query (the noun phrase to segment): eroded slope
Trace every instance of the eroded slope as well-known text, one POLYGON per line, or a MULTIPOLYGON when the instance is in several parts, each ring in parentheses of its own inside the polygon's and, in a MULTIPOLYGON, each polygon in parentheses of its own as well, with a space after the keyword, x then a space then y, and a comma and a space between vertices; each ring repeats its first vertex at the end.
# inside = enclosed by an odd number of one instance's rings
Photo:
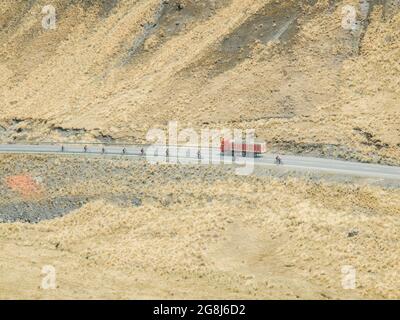
POLYGON ((88 140, 105 138, 128 141, 143 141, 149 128, 166 125, 171 120, 180 121, 181 127, 204 127, 255 128, 260 138, 267 140, 271 148, 298 153, 311 153, 319 155, 393 164, 399 164, 400 153, 399 114, 399 8, 389 1, 371 1, 366 13, 358 16, 362 28, 355 33, 342 28, 342 9, 345 4, 359 5, 359 1, 263 1, 259 0, 193 1, 130 1, 55 1, 58 17, 56 30, 43 30, 41 25, 43 1, 2 1, 0 12, 1 31, 0 68, 2 126, 0 132, 3 141, 44 140, 88 140))

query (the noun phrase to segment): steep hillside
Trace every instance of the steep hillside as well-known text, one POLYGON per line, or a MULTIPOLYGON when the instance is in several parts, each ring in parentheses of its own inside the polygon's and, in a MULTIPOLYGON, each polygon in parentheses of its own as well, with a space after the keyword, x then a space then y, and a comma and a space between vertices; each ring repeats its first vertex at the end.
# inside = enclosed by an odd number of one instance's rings
POLYGON ((400 16, 396 1, 371 1, 358 15, 360 28, 354 32, 342 27, 343 5, 350 4, 359 9, 359 1, 327 1, 204 0, 200 1, 120 0, 108 1, 58 0, 52 2, 57 11, 57 29, 43 30, 41 11, 48 1, 7 0, 0 3, 0 75, 1 119, 0 138, 4 141, 113 139, 127 141, 143 141, 149 128, 166 125, 171 120, 179 121, 180 126, 203 127, 254 128, 260 138, 267 140, 271 148, 298 153, 311 153, 331 157, 351 158, 366 161, 400 164, 400 123, 399 98, 400 16))

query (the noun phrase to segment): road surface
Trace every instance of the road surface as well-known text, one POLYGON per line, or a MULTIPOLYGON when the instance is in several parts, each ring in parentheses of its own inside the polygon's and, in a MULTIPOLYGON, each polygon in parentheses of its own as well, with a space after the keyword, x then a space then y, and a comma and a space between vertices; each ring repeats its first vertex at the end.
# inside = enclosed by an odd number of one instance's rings
MULTIPOLYGON (((225 163, 229 164, 233 162, 231 156, 221 157, 218 148, 201 148, 201 160, 199 160, 197 154, 198 148, 192 147, 169 147, 169 158, 166 157, 166 151, 165 147, 156 147, 157 151, 149 148, 149 146, 131 146, 125 147, 125 155, 123 152, 124 146, 118 145, 109 146, 95 145, 88 145, 85 153, 83 144, 73 144, 65 145, 63 150, 61 145, 44 144, 40 145, 30 145, 9 144, 5 145, 0 145, 0 153, 7 154, 65 154, 87 156, 93 155, 114 156, 119 155, 127 157, 145 157, 148 161, 158 162, 167 161, 174 164, 178 161, 182 163, 225 163), (142 147, 146 155, 140 154, 142 147)), ((388 166, 318 158, 312 157, 288 156, 283 156, 283 164, 278 167, 299 171, 325 172, 335 174, 351 176, 370 177, 400 180, 400 167, 388 166)), ((253 164, 257 166, 271 167, 272 168, 278 166, 274 163, 275 155, 267 154, 257 158, 246 158, 235 156, 235 163, 244 166, 249 166, 253 164)))

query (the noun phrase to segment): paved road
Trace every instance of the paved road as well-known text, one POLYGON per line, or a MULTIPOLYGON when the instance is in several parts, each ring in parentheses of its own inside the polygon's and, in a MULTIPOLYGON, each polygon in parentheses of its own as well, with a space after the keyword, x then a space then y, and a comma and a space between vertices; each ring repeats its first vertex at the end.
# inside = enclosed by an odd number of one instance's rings
MULTIPOLYGON (((283 156, 283 163, 279 168, 284 168, 301 171, 317 171, 350 176, 370 177, 400 180, 400 167, 387 166, 361 163, 337 160, 324 159, 311 157, 289 156, 283 156)), ((30 145, 8 144, 6 145, 0 145, 0 153, 15 154, 70 154, 86 156, 94 155, 113 156, 119 155, 127 157, 142 157, 141 152, 142 147, 145 151, 147 160, 155 162, 165 160, 165 148, 160 147, 157 152, 152 151, 146 146, 133 146, 125 147, 127 153, 123 154, 123 146, 104 146, 105 150, 104 155, 102 149, 103 145, 89 145, 85 153, 83 144, 65 145, 63 152, 60 145, 52 145, 48 144, 38 145, 30 145)), ((178 147, 175 149, 170 147, 168 161, 173 163, 177 161, 176 155, 178 154, 180 162, 187 163, 199 163, 197 156, 197 148, 191 147, 178 147)), ((253 162, 256 166, 272 167, 276 167, 274 161, 275 155, 268 154, 255 159, 238 157, 235 158, 237 164, 250 166, 253 162)), ((206 164, 211 162, 219 164, 221 160, 218 148, 208 149, 201 149, 202 163, 206 164)), ((229 156, 223 158, 224 163, 232 163, 232 158, 229 156)))

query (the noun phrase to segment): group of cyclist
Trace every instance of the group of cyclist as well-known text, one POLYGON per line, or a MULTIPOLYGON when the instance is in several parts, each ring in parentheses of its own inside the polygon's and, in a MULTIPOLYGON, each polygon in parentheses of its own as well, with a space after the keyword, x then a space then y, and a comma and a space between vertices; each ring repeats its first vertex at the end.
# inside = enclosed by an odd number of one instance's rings
MULTIPOLYGON (((282 160, 280 156, 281 155, 277 155, 275 159, 275 163, 279 165, 282 164, 282 160)), ((197 158, 200 159, 201 159, 201 152, 199 149, 197 152, 197 158)), ((144 156, 145 154, 144 148, 141 148, 140 153, 141 156, 144 156)), ((88 148, 86 144, 83 149, 84 149, 84 153, 86 153, 88 152, 88 148)), ((100 153, 105 154, 106 152, 105 148, 103 146, 100 153)), ((122 150, 123 155, 127 154, 127 150, 125 147, 122 150)), ((61 152, 65 152, 65 148, 63 144, 61 147, 61 152)), ((166 152, 166 157, 169 157, 169 150, 167 147, 166 152)), ((235 156, 233 152, 232 155, 233 159, 235 159, 235 156)))
MULTIPOLYGON (((145 154, 144 148, 141 148, 140 153, 141 156, 144 156, 145 154)), ((198 150, 197 155, 198 159, 201 159, 201 152, 202 151, 198 150)), ((88 148, 86 144, 83 148, 84 149, 84 153, 86 153, 88 152, 88 148)), ((127 149, 124 147, 122 150, 123 155, 124 154, 127 154, 127 149)), ((104 147, 102 147, 101 152, 103 154, 105 154, 106 151, 104 147)), ((63 144, 61 147, 61 152, 64 152, 65 150, 65 148, 63 144)), ((166 156, 169 157, 169 150, 167 147, 166 152, 166 156)))

